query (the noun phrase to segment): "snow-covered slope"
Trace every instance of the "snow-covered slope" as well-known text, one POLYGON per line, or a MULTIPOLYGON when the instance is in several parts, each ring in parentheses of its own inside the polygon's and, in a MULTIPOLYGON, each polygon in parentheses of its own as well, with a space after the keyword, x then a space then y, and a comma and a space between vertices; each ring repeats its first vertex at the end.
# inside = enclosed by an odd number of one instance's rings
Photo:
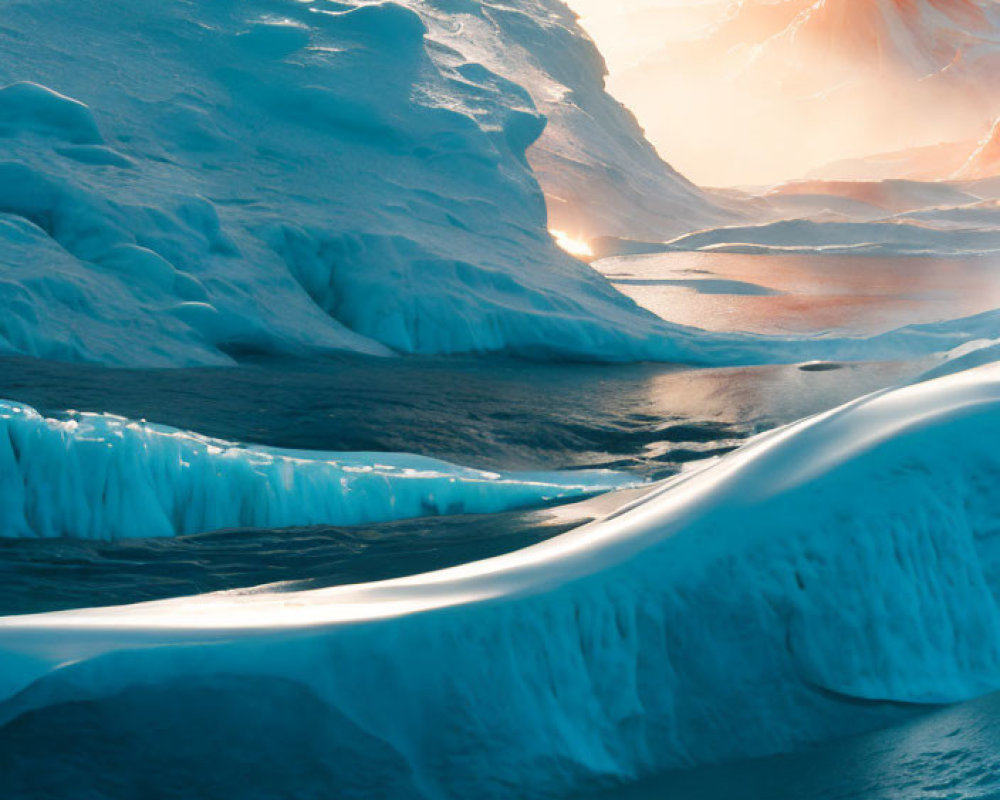
POLYGON ((816 50, 839 65, 842 53, 848 53, 865 64, 889 72, 907 73, 923 79, 941 76, 946 72, 957 72, 981 78, 988 78, 988 70, 997 64, 997 52, 988 44, 996 35, 998 18, 995 0, 808 0, 785 0, 777 3, 743 3, 723 28, 738 42, 745 37, 747 24, 768 39, 767 25, 761 25, 761 13, 772 13, 766 6, 782 8, 792 12, 788 19, 782 19, 769 31, 787 39, 795 47, 816 50))
POLYGON ((562 0, 520 0, 516 3, 486 1, 482 3, 483 15, 497 35, 496 45, 485 50, 478 43, 491 40, 491 29, 477 20, 479 33, 471 37, 463 33, 453 46, 527 88, 549 123, 538 142, 529 149, 528 156, 546 194, 550 227, 585 240, 605 235, 637 237, 685 232, 739 216, 737 208, 712 200, 661 160, 631 113, 605 91, 606 68, 602 56, 562 0))
MULTIPOLYGON (((498 558, 399 581, 293 593, 262 590, 0 620, 0 710, 5 754, 26 746, 26 730, 58 731, 84 753, 97 736, 117 733, 115 753, 143 746, 151 719, 157 720, 157 751, 179 755, 156 760, 155 782, 193 788, 241 762, 230 747, 217 747, 237 718, 266 717, 270 762, 282 763, 285 792, 318 785, 341 796, 460 797, 571 796, 582 784, 740 756, 777 752, 895 719, 903 707, 959 701, 1000 687, 1000 566, 997 479, 1000 467, 1000 367, 992 366, 879 394, 765 435, 743 449, 662 484, 598 521, 542 544, 498 558), (208 719, 198 711, 204 701, 240 709, 252 701, 268 713, 208 719), (294 732, 306 716, 317 745, 302 746, 294 732), (367 764, 362 787, 350 767, 367 764)), ((75 775, 75 791, 100 785, 102 770, 86 769, 54 748, 47 753, 46 779, 75 775)))
POLYGON ((71 413, 61 420, 47 419, 23 405, 0 400, 0 537, 60 537, 103 539, 166 537, 241 527, 279 528, 320 524, 354 525, 428 515, 490 513, 607 491, 637 483, 632 477, 603 470, 559 473, 496 473, 460 467, 430 458, 407 454, 292 451, 242 445, 109 415, 71 413))
POLYGON ((646 202, 623 186, 621 175, 644 173, 653 194, 675 197, 671 208, 706 206, 698 193, 657 161, 628 114, 601 92, 602 61, 557 0, 519 4, 444 0, 303 3, 287 0, 205 3, 150 0, 13 0, 4 5, 0 36, 0 243, 0 351, 119 364, 225 363, 243 353, 347 348, 372 353, 490 351, 616 359, 644 356, 656 324, 592 272, 557 250, 546 230, 544 197, 524 155, 545 125, 528 89, 554 103, 557 95, 570 99, 536 154, 550 185, 570 194, 584 182, 616 184, 620 203, 646 202), (570 177, 561 168, 586 171, 586 179, 570 177))

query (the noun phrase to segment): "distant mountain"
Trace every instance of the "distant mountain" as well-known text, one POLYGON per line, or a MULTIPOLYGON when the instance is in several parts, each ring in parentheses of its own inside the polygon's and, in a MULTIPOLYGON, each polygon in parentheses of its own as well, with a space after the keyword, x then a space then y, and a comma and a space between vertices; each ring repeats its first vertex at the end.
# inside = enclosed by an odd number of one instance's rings
POLYGON ((958 172, 955 177, 977 179, 993 177, 1000 175, 1000 119, 998 119, 987 136, 981 141, 968 160, 958 172))
POLYGON ((722 27, 724 32, 741 34, 734 43, 756 39, 767 49, 786 50, 785 45, 808 49, 807 56, 828 57, 845 70, 877 68, 920 78, 934 77, 951 78, 958 74, 983 76, 997 53, 988 40, 997 36, 996 3, 990 0, 802 0, 785 0, 775 3, 742 3, 730 24, 722 27))
POLYGON ((903 179, 929 181, 951 180, 964 181, 1000 177, 1000 118, 986 128, 986 133, 978 138, 936 144, 830 163, 812 172, 809 177, 826 180, 842 180, 903 179))
POLYGON ((716 23, 685 41, 650 51, 619 70, 613 62, 611 90, 637 112, 653 142, 687 173, 700 182, 768 183, 806 173, 830 162, 951 141, 978 139, 1000 112, 1000 5, 996 0, 742 0, 732 4, 716 23))

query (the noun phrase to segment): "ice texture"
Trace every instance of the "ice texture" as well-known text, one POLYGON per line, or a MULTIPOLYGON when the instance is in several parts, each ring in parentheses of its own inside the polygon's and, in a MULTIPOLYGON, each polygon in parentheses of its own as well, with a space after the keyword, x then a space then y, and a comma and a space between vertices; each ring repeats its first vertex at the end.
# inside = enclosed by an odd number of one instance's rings
MULTIPOLYGON (((37 0, 5 7, 4 59, 0 63, 0 321, 0 351, 61 360, 149 366, 221 365, 259 354, 353 350, 373 355, 499 352, 533 358, 738 364, 848 357, 830 345, 712 334, 665 323, 617 292, 601 275, 560 251, 547 230, 545 199, 529 160, 554 195, 570 200, 561 213, 593 220, 595 203, 607 209, 608 231, 623 232, 626 220, 651 233, 665 213, 684 227, 727 222, 698 192, 659 161, 628 114, 603 91, 601 58, 559 0, 533 0, 514 7, 492 0, 319 3, 280 0, 203 4, 37 0), (588 202, 571 200, 589 188, 588 202)), ((923 223, 890 225, 906 247, 991 247, 996 235, 988 228, 970 233, 964 230, 931 230, 923 223)), ((683 247, 733 242, 730 229, 717 228, 683 247)), ((852 357, 872 357, 860 341, 845 345, 852 357)), ((817 222, 789 224, 812 237, 817 222)), ((849 248, 868 231, 850 230, 849 248)))
MULTIPOLYGON (((508 351, 542 357, 551 355, 616 359, 641 357, 658 325, 584 266, 557 249, 547 232, 544 196, 524 156, 546 123, 527 90, 461 51, 496 48, 522 31, 503 4, 410 0, 403 2, 300 3, 284 0, 199 4, 89 0, 71 4, 47 0, 5 6, 0 88, 0 269, 0 350, 52 358, 163 366, 226 363, 247 353, 350 349, 376 354, 508 351)), ((548 8, 561 4, 534 5, 522 15, 529 47, 543 46, 547 33, 596 61, 581 79, 600 82, 600 60, 585 38, 543 21, 548 8)))
POLYGON ((630 111, 605 91, 606 67, 601 53, 577 23, 576 17, 561 0, 521 0, 517 3, 482 2, 480 15, 463 15, 462 33, 447 40, 450 45, 526 88, 548 121, 543 134, 528 151, 528 156, 548 200, 549 227, 589 239, 603 236, 641 237, 673 235, 738 219, 747 211, 704 192, 663 162, 630 111))
POLYGON ((544 195, 525 156, 547 124, 534 98, 554 113, 549 132, 533 154, 551 187, 574 209, 573 192, 591 191, 590 205, 615 199, 617 219, 648 217, 719 222, 723 217, 701 193, 659 160, 630 115, 603 91, 603 61, 561 1, 539 0, 514 7, 490 0, 305 3, 286 0, 193 4, 118 0, 40 1, 5 5, 0 73, 0 352, 118 364, 162 366, 229 363, 247 354, 345 349, 375 354, 485 352, 614 360, 651 358, 668 329, 612 289, 601 277, 557 248, 548 232, 544 195))
POLYGON ((274 528, 314 525, 351 525, 430 515, 490 513, 598 493, 639 483, 633 477, 605 470, 525 473, 485 472, 415 455, 384 453, 339 453, 285 450, 248 446, 105 414, 71 413, 58 420, 45 418, 24 405, 0 400, 0 537, 63 537, 101 539, 168 537, 239 527, 274 528))
POLYGON ((1000 469, 1000 366, 991 366, 876 394, 759 437, 738 451, 650 489, 605 517, 540 545, 497 558, 398 581, 292 593, 262 590, 0 619, 0 721, 16 732, 50 710, 63 726, 77 709, 105 706, 112 725, 132 718, 141 729, 158 707, 174 720, 172 734, 206 735, 176 704, 232 696, 234 705, 275 699, 272 726, 308 713, 322 751, 282 750, 282 764, 322 763, 332 791, 347 786, 341 796, 507 797, 514 793, 543 797, 572 796, 583 786, 675 767, 787 750, 887 722, 905 707, 959 701, 1000 688, 1000 635, 997 488, 1000 469), (365 787, 350 789, 350 764, 379 762, 365 787))

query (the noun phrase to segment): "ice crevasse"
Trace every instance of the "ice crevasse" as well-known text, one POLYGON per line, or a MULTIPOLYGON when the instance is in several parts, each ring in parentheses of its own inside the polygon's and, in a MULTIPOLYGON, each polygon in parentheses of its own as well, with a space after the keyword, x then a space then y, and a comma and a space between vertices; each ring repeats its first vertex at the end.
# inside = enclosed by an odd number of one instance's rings
POLYGON ((151 709, 168 709, 174 728, 157 728, 157 750, 180 738, 209 735, 177 707, 204 690, 217 702, 274 701, 265 718, 283 764, 301 780, 321 774, 325 788, 345 796, 462 797, 506 797, 515 789, 541 797, 567 796, 585 786, 667 768, 789 749, 885 722, 910 707, 961 700, 1000 688, 998 476, 1000 472, 1000 366, 988 366, 868 397, 759 437, 740 450, 658 485, 605 517, 544 543, 491 560, 383 583, 288 593, 265 589, 0 620, 0 737, 13 764, 26 730, 70 725, 80 709, 108 709, 104 723, 146 729, 151 709), (282 730, 294 737, 299 713, 314 716, 310 744, 281 750, 282 730), (378 763, 359 785, 352 765, 378 763))
POLYGON ((500 473, 476 470, 417 455, 385 453, 296 451, 243 445, 106 414, 71 413, 58 420, 45 418, 23 404, 0 402, 0 537, 106 539, 166 537, 241 527, 278 528, 321 524, 353 525, 429 515, 494 512, 579 497, 637 484, 631 476, 606 470, 500 473))

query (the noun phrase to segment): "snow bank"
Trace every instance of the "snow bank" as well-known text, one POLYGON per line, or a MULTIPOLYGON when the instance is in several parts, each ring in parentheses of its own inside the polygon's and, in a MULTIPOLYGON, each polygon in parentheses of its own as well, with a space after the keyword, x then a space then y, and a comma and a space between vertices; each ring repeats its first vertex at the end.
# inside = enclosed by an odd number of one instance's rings
POLYGON ((666 243, 663 250, 698 250, 720 252, 761 253, 840 254, 882 256, 923 256, 944 258, 991 255, 1000 252, 1000 228, 974 227, 974 219, 968 227, 932 225, 929 220, 900 218, 867 222, 825 221, 793 219, 747 226, 717 228, 683 236, 666 243))
MULTIPOLYGON (((545 199, 525 156, 546 123, 521 79, 554 104, 556 88, 572 107, 550 136, 549 159, 562 147, 593 154, 606 176, 636 169, 659 170, 655 192, 676 181, 681 203, 702 204, 699 193, 657 160, 627 113, 602 92, 602 63, 561 2, 545 0, 515 10, 486 0, 314 3, 279 0, 198 4, 115 0, 43 1, 4 8, 4 55, 0 69, 0 274, 0 350, 49 358, 160 366, 227 363, 248 353, 350 349, 374 354, 502 351, 539 358, 554 356, 620 360, 650 357, 663 330, 656 321, 554 245, 546 227, 545 199), (600 120, 586 110, 601 107, 600 120)), ((585 167, 567 158, 551 174, 585 167)))
POLYGON ((987 339, 983 338, 970 341, 938 356, 937 363, 917 377, 917 381, 931 380, 1000 361, 1000 339, 994 338, 987 339))
MULTIPOLYGON (((287 594, 262 590, 0 620, 3 718, 12 747, 28 723, 66 731, 76 709, 107 707, 104 724, 148 726, 150 709, 163 708, 177 723, 159 743, 201 741, 207 735, 189 698, 233 696, 234 708, 273 692, 277 743, 295 715, 319 716, 309 728, 334 745, 315 754, 288 747, 278 753, 289 779, 306 758, 325 766, 329 792, 349 783, 355 765, 382 759, 357 796, 478 796, 566 796, 584 784, 672 767, 785 750, 883 723, 903 704, 945 703, 975 696, 1000 686, 1000 637, 997 490, 1000 466, 1000 367, 989 367, 875 395, 760 437, 737 452, 670 480, 601 520, 527 550, 445 571, 383 583, 287 594), (175 713, 185 697, 192 713, 175 713)), ((169 771, 166 778, 188 785, 206 770, 169 771)), ((79 749, 96 738, 93 725, 79 728, 79 749)))
POLYGON ((251 447, 109 415, 71 413, 63 420, 46 419, 25 406, 0 400, 0 536, 105 539, 176 536, 236 527, 278 528, 318 524, 351 525, 429 515, 494 512, 598 493, 638 483, 627 475, 601 470, 559 473, 491 473, 414 455, 370 453, 331 453, 251 447))

